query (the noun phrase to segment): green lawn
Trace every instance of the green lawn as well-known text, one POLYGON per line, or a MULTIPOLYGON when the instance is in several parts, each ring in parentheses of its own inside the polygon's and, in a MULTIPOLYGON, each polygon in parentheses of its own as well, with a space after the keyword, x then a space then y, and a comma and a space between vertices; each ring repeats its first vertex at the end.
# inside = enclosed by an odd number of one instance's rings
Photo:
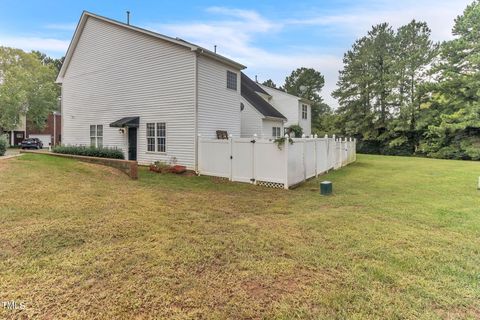
POLYGON ((480 163, 380 156, 359 156, 356 163, 289 191, 270 189, 205 177, 187 177, 152 174, 142 168, 139 181, 129 180, 127 176, 109 168, 41 155, 26 155, 0 162, 0 301, 24 302, 27 309, 20 311, 0 310, 0 318, 37 317, 42 319, 77 318, 94 319, 193 318, 244 319, 248 318, 383 319, 480 319, 480 191, 476 190, 480 163), (323 197, 318 194, 318 182, 325 179, 334 181, 334 196, 323 197))

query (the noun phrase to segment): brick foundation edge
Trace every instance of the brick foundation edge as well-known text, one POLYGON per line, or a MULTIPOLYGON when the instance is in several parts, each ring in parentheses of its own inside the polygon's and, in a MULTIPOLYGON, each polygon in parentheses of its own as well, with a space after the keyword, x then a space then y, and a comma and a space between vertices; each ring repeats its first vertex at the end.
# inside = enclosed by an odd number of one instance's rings
POLYGON ((97 164, 103 165, 115 168, 128 175, 130 178, 135 180, 138 179, 138 165, 137 161, 124 160, 118 159, 103 158, 83 156, 56 153, 40 151, 22 150, 19 153, 38 154, 60 157, 75 159, 80 161, 97 164))

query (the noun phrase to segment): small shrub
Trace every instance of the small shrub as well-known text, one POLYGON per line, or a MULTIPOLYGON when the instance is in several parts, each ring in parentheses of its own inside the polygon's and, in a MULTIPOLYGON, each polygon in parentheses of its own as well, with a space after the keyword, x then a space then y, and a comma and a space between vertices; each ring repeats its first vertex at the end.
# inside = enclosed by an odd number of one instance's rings
POLYGON ((156 161, 150 165, 150 171, 161 173, 165 173, 170 171, 171 167, 170 165, 163 161, 156 161))
POLYGON ((78 146, 57 146, 52 149, 54 153, 66 154, 95 157, 101 158, 124 159, 124 155, 121 149, 104 147, 98 148, 94 147, 78 146))
MULTIPOLYGON (((282 148, 286 141, 286 138, 284 137, 279 137, 273 141, 277 146, 280 149, 278 150, 282 150, 282 148)), ((292 138, 288 138, 288 140, 289 144, 293 144, 294 142, 292 138)))
POLYGON ((302 137, 303 133, 303 130, 301 126, 297 125, 291 125, 288 129, 289 133, 291 134, 293 131, 294 137, 298 138, 302 137))
POLYGON ((4 135, 0 135, 0 156, 6 155, 5 154, 8 144, 8 141, 6 136, 4 135))

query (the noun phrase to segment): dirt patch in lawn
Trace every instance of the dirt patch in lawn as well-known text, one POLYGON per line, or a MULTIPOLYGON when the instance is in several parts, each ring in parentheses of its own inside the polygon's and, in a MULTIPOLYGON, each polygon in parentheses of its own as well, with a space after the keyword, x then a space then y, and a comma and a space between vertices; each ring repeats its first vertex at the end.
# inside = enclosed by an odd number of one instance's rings
POLYGON ((9 163, 8 159, 6 159, 2 161, 2 159, 0 156, 0 172, 5 171, 8 166, 8 161, 9 163))
POLYGON ((101 171, 110 175, 114 177, 124 176, 124 173, 123 173, 117 169, 110 167, 102 165, 84 162, 78 162, 82 165, 93 170, 97 171, 101 171))

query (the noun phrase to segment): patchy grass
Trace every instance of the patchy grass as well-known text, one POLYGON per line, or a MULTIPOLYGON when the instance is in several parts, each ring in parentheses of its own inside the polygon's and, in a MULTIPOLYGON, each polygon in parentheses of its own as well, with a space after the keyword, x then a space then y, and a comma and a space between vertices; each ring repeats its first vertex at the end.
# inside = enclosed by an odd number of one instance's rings
POLYGON ((290 191, 269 189, 204 177, 185 177, 153 174, 141 169, 139 181, 133 181, 109 168, 48 156, 26 155, 21 157, 0 162, 0 217, 2 221, 0 236, 0 301, 24 302, 27 309, 19 311, 0 310, 1 318, 37 317, 46 319, 73 318, 99 319, 188 318, 246 319, 250 318, 407 319, 480 319, 480 192, 475 189, 480 171, 480 163, 412 158, 372 156, 359 156, 357 163, 290 191), (334 196, 324 198, 318 194, 318 184, 323 178, 334 182, 334 196))

